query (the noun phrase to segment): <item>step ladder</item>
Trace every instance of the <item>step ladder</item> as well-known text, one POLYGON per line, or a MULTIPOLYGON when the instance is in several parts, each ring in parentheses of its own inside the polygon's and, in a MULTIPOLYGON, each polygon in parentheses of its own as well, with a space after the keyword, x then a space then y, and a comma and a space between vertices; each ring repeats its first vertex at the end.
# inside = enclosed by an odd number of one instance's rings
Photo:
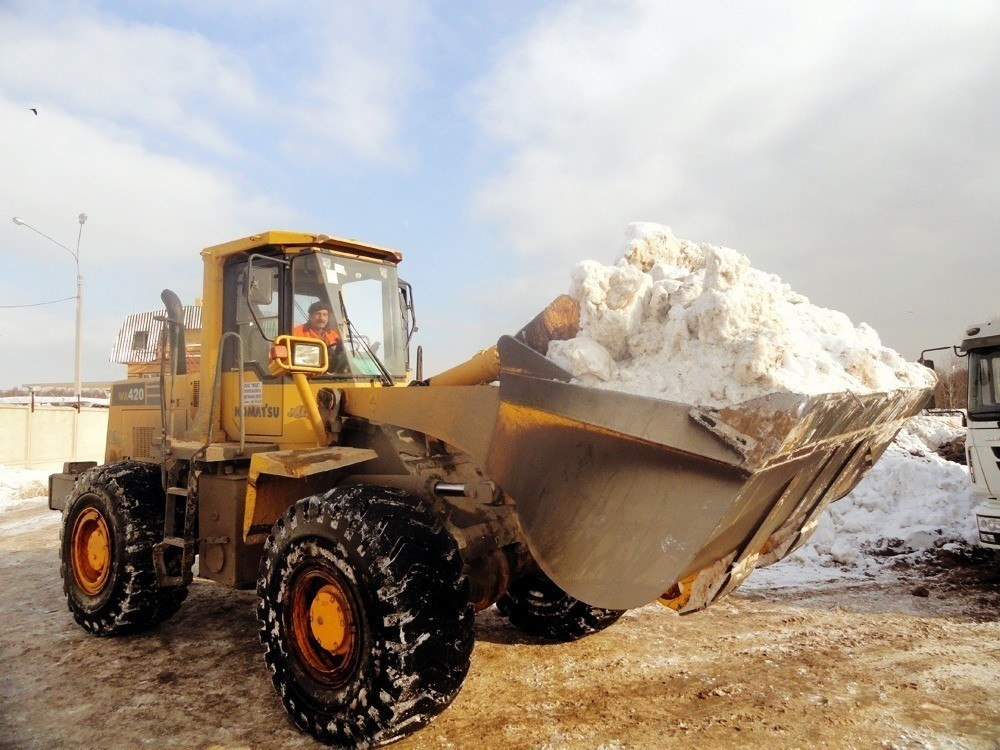
POLYGON ((197 506, 195 495, 191 487, 191 474, 189 470, 187 486, 168 486, 165 493, 166 497, 163 536, 162 540, 153 547, 154 564, 158 586, 165 587, 187 585, 193 581, 193 567, 197 540, 194 535, 197 506), (177 528, 177 510, 179 503, 183 505, 183 521, 181 528, 177 528), (179 572, 176 568, 176 553, 170 554, 175 549, 181 550, 179 572), (168 568, 168 562, 173 564, 168 568))

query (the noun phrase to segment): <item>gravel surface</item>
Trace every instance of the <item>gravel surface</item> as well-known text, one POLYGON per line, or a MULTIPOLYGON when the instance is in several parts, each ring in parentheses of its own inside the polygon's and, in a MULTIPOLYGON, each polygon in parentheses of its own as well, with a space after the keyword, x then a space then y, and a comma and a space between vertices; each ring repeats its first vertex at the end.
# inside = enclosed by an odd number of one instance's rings
MULTIPOLYGON (((607 631, 573 644, 549 644, 514 632, 492 609, 478 615, 472 668, 460 696, 439 719, 393 748, 866 748, 1000 748, 1000 562, 950 558, 935 567, 888 572, 872 580, 842 579, 804 588, 753 587, 699 614, 680 619, 656 604, 631 612, 607 631)), ((313 748, 319 745, 289 725, 263 665, 254 615, 255 595, 197 581, 178 616, 150 633, 126 638, 95 639, 76 626, 65 605, 58 573, 58 517, 37 500, 5 512, 0 530, 0 645, 0 748, 313 748)))

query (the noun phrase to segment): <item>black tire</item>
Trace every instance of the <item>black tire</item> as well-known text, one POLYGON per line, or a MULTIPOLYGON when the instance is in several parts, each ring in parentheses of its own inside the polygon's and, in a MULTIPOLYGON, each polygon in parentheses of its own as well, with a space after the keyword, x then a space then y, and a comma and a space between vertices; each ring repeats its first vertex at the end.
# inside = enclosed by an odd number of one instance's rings
POLYGON ((430 509, 400 490, 359 486, 334 490, 298 501, 275 524, 265 546, 258 583, 260 634, 273 684, 294 724, 325 744, 352 747, 372 747, 398 739, 425 725, 456 698, 468 670, 473 643, 474 614, 469 598, 469 587, 455 541, 430 509), (336 603, 337 628, 330 632, 316 609, 324 591, 336 603))
POLYGON ((624 610, 606 609, 592 606, 569 595, 543 573, 538 572, 520 579, 514 583, 497 603, 498 610, 516 627, 528 634, 558 641, 572 641, 598 632, 612 625, 624 614, 624 610))
POLYGON ((64 511, 60 547, 61 573, 68 605, 77 623, 90 632, 102 636, 120 635, 149 629, 169 619, 180 607, 187 594, 187 586, 158 588, 153 559, 153 545, 162 539, 165 505, 158 466, 134 461, 124 461, 90 469, 77 480, 64 511), (88 564, 86 548, 89 539, 101 561, 95 565, 88 564))

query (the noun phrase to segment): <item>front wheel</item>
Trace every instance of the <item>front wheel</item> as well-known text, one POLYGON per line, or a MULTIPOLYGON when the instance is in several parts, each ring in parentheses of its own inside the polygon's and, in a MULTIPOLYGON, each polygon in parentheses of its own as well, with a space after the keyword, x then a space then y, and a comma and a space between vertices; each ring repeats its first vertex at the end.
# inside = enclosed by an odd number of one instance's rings
POLYGON ((297 501, 275 525, 266 545, 258 583, 260 636, 275 687, 295 725, 327 744, 368 748, 392 741, 418 729, 447 707, 458 693, 470 665, 474 617, 456 544, 432 512, 406 493, 386 488, 353 487, 332 491, 297 501))

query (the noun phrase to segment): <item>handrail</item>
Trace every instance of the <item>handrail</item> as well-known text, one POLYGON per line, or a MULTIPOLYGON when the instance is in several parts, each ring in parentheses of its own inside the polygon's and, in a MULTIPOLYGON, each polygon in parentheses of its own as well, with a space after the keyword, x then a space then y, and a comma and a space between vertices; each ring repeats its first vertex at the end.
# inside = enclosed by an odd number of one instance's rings
POLYGON ((212 433, 215 425, 216 411, 221 396, 221 379, 226 341, 232 338, 238 342, 237 350, 238 364, 239 399, 240 455, 245 454, 245 436, 244 381, 243 377, 244 367, 244 358, 243 341, 239 334, 231 331, 224 334, 220 337, 215 376, 210 407, 210 418, 205 443, 199 453, 205 450, 212 441, 212 433))

